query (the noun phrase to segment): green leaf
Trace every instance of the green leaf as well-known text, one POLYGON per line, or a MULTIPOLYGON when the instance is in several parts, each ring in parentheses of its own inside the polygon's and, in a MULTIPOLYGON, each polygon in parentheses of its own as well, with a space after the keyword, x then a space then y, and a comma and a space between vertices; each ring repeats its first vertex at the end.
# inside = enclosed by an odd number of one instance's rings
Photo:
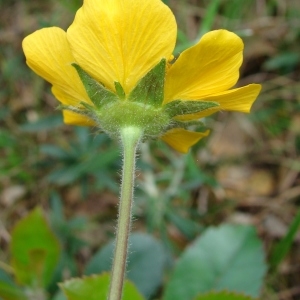
POLYGON ((68 166, 64 166, 50 173, 46 178, 50 183, 54 183, 60 185, 66 185, 71 183, 78 179, 82 175, 84 167, 81 163, 76 165, 68 166))
POLYGON ((77 13, 76 12, 82 5, 82 1, 80 0, 71 0, 73 1, 67 0, 61 0, 61 3, 73 13, 77 13))
POLYGON ((111 91, 107 89, 101 84, 98 82, 87 73, 78 65, 75 63, 71 64, 76 70, 84 86, 89 97, 93 103, 97 108, 99 108, 108 103, 118 100, 117 96, 111 91))
POLYGON ((59 242, 49 227, 40 208, 36 208, 27 216, 17 223, 12 232, 11 248, 12 266, 15 270, 16 279, 20 284, 46 287, 50 281, 59 259, 60 251, 59 242))
POLYGON ((255 299, 245 295, 241 294, 240 294, 224 291, 220 292, 213 292, 202 295, 204 294, 202 294, 195 298, 194 300, 255 300, 255 299))
POLYGON ((0 274, 0 282, 4 282, 8 284, 13 285, 14 283, 13 278, 6 272, 2 269, 1 268, 6 267, 6 268, 10 268, 10 266, 4 266, 4 263, 2 262, 1 261, 0 274))
POLYGON ((161 107, 162 103, 164 99, 164 82, 166 65, 166 61, 167 60, 163 59, 151 70, 139 81, 137 85, 131 92, 128 97, 128 101, 139 102, 147 105, 151 105, 155 107, 161 107))
MULTIPOLYGON (((128 268, 127 278, 131 280, 137 287, 140 292, 147 298, 154 294, 154 293, 161 284, 163 279, 163 274, 166 261, 166 256, 162 245, 150 235, 138 233, 133 233, 130 238, 129 245, 129 252, 127 270, 128 268)), ((111 270, 112 259, 112 255, 114 247, 114 243, 112 242, 105 246, 97 253, 93 257, 87 265, 85 273, 88 274, 93 274, 111 270)))
POLYGON ((271 267, 274 271, 275 270, 285 257, 289 251, 290 249, 295 236, 297 234, 300 224, 300 209, 290 226, 286 235, 273 249, 270 256, 270 261, 271 267))
POLYGON ((189 114, 193 114, 219 106, 219 103, 208 101, 203 101, 199 100, 195 101, 186 100, 184 101, 180 100, 176 100, 170 102, 163 107, 165 112, 172 118, 172 117, 184 115, 189 114))
POLYGON ((297 65, 300 61, 300 54, 297 52, 285 52, 277 55, 275 55, 268 59, 263 65, 264 68, 269 71, 277 70, 282 68, 285 69, 287 68, 293 70, 297 65))
POLYGON ((44 154, 48 155, 54 158, 61 159, 69 159, 70 157, 69 153, 67 152, 63 149, 53 145, 49 144, 44 144, 40 146, 40 152, 44 154))
POLYGON ((58 291, 54 296, 54 297, 50 299, 52 300, 67 300, 66 296, 64 295, 62 291, 58 291))
POLYGON ((201 20, 201 24, 200 29, 198 36, 201 37, 206 33, 211 30, 218 14, 218 10, 220 6, 221 2, 220 0, 211 0, 207 5, 205 12, 204 18, 201 20))
POLYGON ((224 289, 244 293, 256 297, 258 296, 263 282, 263 278, 266 272, 266 267, 264 259, 264 253, 261 241, 257 237, 255 230, 252 226, 244 226, 224 225, 219 227, 207 229, 183 254, 179 259, 165 291, 164 300, 188 300, 192 299, 200 293, 204 293, 213 290, 220 291, 224 289))
POLYGON ((191 219, 185 218, 177 214, 170 210, 166 212, 166 217, 183 233, 186 238, 191 239, 195 238, 196 235, 199 234, 202 228, 199 224, 192 220, 191 219))
POLYGON ((57 115, 53 115, 45 117, 41 117, 41 118, 34 122, 26 123, 21 125, 20 128, 22 131, 27 132, 37 132, 51 130, 56 127, 63 125, 63 118, 61 114, 57 115))
POLYGON ((27 298, 20 288, 19 289, 16 285, 10 284, 6 282, 0 281, 0 298, 4 300, 27 300, 27 298))
MULTIPOLYGON (((110 274, 104 274, 100 275, 94 275, 87 277, 72 279, 59 285, 64 292, 68 300, 93 300, 106 299, 108 293, 110 280, 110 274)), ((144 299, 139 293, 131 282, 125 280, 123 295, 122 300, 142 300, 144 299)))

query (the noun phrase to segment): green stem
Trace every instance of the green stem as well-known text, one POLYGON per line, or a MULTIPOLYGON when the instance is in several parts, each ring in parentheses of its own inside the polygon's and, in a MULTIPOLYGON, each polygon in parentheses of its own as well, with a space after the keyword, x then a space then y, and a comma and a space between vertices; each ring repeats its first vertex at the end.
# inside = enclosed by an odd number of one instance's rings
POLYGON ((123 165, 122 178, 121 193, 119 207, 119 211, 114 258, 112 270, 112 274, 109 293, 108 300, 122 300, 123 283, 126 269, 126 264, 128 248, 128 241, 131 225, 131 213, 133 194, 135 170, 135 158, 137 146, 142 135, 142 129, 135 127, 127 127, 120 130, 121 140, 123 147, 123 165))

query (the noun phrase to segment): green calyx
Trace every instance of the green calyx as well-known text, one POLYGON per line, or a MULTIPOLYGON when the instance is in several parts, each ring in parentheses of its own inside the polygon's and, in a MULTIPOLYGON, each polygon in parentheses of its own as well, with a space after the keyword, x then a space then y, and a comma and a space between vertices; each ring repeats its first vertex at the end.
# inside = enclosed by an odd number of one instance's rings
POLYGON ((144 105, 138 102, 120 101, 109 106, 102 110, 97 113, 99 121, 100 126, 104 131, 109 133, 113 136, 117 134, 119 135, 120 128, 130 127, 134 127, 141 128, 143 132, 143 139, 151 138, 155 138, 163 133, 170 122, 169 116, 160 108, 156 109, 152 106, 148 105, 144 105))
POLYGON ((70 106, 60 106, 61 109, 70 110, 76 113, 84 115, 90 118, 96 123, 100 130, 104 131, 113 137, 119 138, 122 128, 131 127, 140 128, 143 133, 143 139, 159 137, 172 128, 181 128, 188 129, 189 126, 195 126, 203 128, 203 124, 198 120, 184 122, 176 119, 176 117, 186 115, 195 114, 202 111, 216 108, 219 104, 215 102, 196 100, 191 101, 187 100, 176 100, 164 105, 164 85, 166 69, 166 60, 163 59, 142 78, 128 95, 126 95, 122 86, 119 82, 114 82, 115 92, 108 89, 102 84, 98 82, 77 64, 72 64, 79 76, 93 105, 89 104, 85 102, 81 102, 78 107, 70 106))

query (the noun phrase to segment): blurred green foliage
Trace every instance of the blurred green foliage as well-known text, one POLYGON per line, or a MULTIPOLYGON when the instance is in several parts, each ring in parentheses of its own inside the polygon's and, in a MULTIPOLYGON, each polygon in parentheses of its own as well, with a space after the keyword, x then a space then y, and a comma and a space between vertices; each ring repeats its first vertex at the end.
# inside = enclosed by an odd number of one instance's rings
POLYGON ((118 185, 116 182, 116 174, 119 169, 120 163, 119 155, 120 151, 118 148, 112 149, 111 145, 112 143, 106 135, 96 135, 90 134, 88 129, 83 127, 75 127, 76 140, 68 145, 67 149, 56 146, 57 145, 45 144, 41 145, 40 150, 46 157, 40 161, 39 165, 44 168, 54 166, 54 170, 51 171, 46 178, 48 182, 60 185, 74 184, 77 180, 82 188, 82 194, 84 199, 87 195, 88 191, 91 187, 91 183, 88 178, 93 177, 96 181, 92 184, 96 189, 101 190, 104 188, 108 188, 115 192, 118 190, 118 185))
MULTIPOLYGON (((261 241, 257 238, 254 228, 250 226, 244 226, 224 225, 217 228, 208 228, 202 236, 196 239, 194 244, 185 250, 177 262, 169 282, 165 286, 164 300, 183 299, 192 299, 196 296, 211 290, 240 292, 253 296, 258 296, 266 269, 261 241)), ((56 283, 63 280, 62 274, 64 270, 69 270, 72 277, 76 276, 78 272, 73 270, 70 264, 72 257, 83 244, 73 234, 74 230, 83 229, 84 220, 76 219, 66 221, 64 217, 59 199, 55 193, 52 198, 52 211, 51 220, 56 231, 60 238, 61 248, 56 237, 50 228, 40 208, 36 208, 16 224, 13 230, 10 250, 12 269, 15 276, 16 284, 9 275, 2 271, 0 273, 0 296, 5 300, 48 299, 56 300, 65 298, 51 282, 56 283), (68 245, 73 245, 73 249, 68 249, 68 245)), ((149 299, 156 294, 158 289, 163 283, 164 274, 168 268, 167 262, 175 264, 174 259, 167 250, 162 243, 145 233, 134 233, 130 238, 130 251, 128 269, 128 277, 135 285, 125 283, 123 299, 149 299)), ((109 282, 109 276, 107 272, 111 267, 111 255, 115 243, 110 242, 91 258, 84 272, 89 275, 82 278, 71 279, 59 284, 67 299, 81 300, 88 299, 102 299, 107 293, 109 282)), ((223 299, 221 295, 215 299, 223 299)))

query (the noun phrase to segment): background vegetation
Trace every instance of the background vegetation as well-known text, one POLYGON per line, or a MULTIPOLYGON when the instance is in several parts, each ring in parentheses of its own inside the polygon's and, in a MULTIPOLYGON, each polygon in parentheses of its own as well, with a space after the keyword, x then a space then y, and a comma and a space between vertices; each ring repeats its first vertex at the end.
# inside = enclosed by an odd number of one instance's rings
MULTIPOLYGON (((238 86, 250 83, 263 83, 263 91, 256 102, 250 115, 222 112, 205 120, 212 131, 211 135, 200 143, 187 155, 180 155, 161 142, 155 142, 141 145, 135 204, 135 220, 133 231, 148 232, 157 238, 169 251, 171 256, 176 257, 209 225, 218 225, 222 223, 255 225, 258 233, 263 242, 270 268, 265 281, 262 299, 276 299, 289 300, 300 299, 300 236, 296 233, 299 224, 300 175, 300 2, 296 0, 172 0, 166 2, 175 14, 178 24, 178 43, 174 53, 179 53, 197 41, 202 34, 213 29, 224 28, 235 32, 243 38, 245 44, 244 61, 238 86)), ((57 280, 82 274, 94 253, 110 241, 114 235, 120 163, 118 146, 104 135, 96 136, 91 129, 63 125, 61 113, 54 109, 58 104, 51 93, 49 84, 37 76, 26 66, 21 46, 22 39, 37 29, 48 26, 58 26, 66 29, 72 21, 74 13, 81 4, 81 0, 0 0, 0 233, 0 261, 9 263, 11 231, 14 225, 37 205, 42 206, 63 246, 63 261, 57 280)), ((56 286, 54 282, 48 290, 55 294, 56 286)), ((160 296, 160 289, 156 290, 156 297, 160 296)))

